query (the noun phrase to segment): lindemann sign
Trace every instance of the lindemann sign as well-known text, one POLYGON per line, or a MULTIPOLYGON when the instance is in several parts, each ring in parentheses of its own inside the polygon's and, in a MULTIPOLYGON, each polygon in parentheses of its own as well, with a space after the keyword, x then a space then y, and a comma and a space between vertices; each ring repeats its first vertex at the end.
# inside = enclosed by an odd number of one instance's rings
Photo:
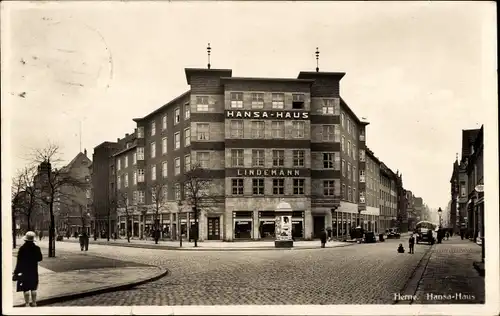
POLYGON ((254 111, 232 110, 226 110, 225 113, 226 118, 238 118, 261 119, 301 119, 299 120, 309 119, 309 113, 304 111, 254 111))

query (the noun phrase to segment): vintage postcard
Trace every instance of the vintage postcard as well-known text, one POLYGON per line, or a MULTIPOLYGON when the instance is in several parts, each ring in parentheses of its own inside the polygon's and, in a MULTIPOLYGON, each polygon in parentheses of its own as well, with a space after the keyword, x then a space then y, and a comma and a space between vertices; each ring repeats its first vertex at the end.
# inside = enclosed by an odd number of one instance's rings
POLYGON ((50 314, 295 315, 498 315, 499 305, 498 132, 496 10, 494 2, 417 2, 114 1, 6 1, 1 5, 2 107, 2 314, 46 315, 50 314))

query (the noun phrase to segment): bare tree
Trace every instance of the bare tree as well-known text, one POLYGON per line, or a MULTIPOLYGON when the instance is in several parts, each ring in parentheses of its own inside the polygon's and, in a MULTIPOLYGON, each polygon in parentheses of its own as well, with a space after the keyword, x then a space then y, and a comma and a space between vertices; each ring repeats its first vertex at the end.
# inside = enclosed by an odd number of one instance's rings
POLYGON ((159 215, 161 210, 166 207, 167 196, 166 196, 167 184, 158 183, 151 186, 150 191, 154 208, 153 218, 154 236, 155 244, 158 244, 160 230, 159 215))
POLYGON ((27 229, 29 232, 32 229, 31 224, 31 220, 33 215, 35 211, 36 202, 38 192, 34 186, 34 182, 36 174, 36 168, 32 167, 25 167, 16 177, 13 182, 12 191, 13 197, 12 201, 12 205, 15 209, 15 217, 23 217, 26 219, 27 229))
POLYGON ((70 193, 64 192, 63 188, 68 188, 72 191, 84 190, 87 186, 86 182, 74 177, 64 168, 57 169, 52 167, 60 161, 58 158, 60 148, 53 144, 49 144, 44 148, 35 150, 34 155, 35 160, 41 167, 39 171, 37 183, 35 183, 35 188, 40 190, 40 193, 37 198, 49 208, 49 257, 55 257, 55 222, 54 205, 56 201, 56 197, 62 197, 66 196, 71 199, 73 197, 70 193))
POLYGON ((127 240, 130 244, 130 236, 128 224, 131 216, 131 212, 130 207, 128 195, 126 191, 118 191, 116 197, 116 204, 117 208, 119 208, 123 210, 126 220, 126 232, 127 240))
POLYGON ((201 211, 210 209, 214 207, 223 200, 223 192, 213 192, 214 185, 213 180, 209 178, 208 170, 203 168, 200 164, 194 164, 191 168, 183 174, 182 181, 184 189, 184 196, 186 204, 190 205, 194 214, 195 225, 194 240, 194 246, 197 247, 197 243, 199 236, 199 216, 201 211))

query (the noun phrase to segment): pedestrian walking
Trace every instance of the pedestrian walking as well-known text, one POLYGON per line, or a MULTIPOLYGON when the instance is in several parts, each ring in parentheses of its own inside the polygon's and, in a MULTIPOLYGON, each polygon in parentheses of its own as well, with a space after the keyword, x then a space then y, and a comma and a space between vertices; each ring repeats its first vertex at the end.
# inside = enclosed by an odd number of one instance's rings
POLYGON ((84 247, 85 251, 88 251, 90 237, 88 233, 84 231, 83 233, 84 239, 84 247))
POLYGON ((32 231, 28 231, 24 237, 25 242, 19 249, 17 257, 17 261, 13 275, 13 281, 17 281, 16 288, 16 292, 23 292, 26 307, 30 306, 35 307, 36 305, 38 282, 39 284, 38 267, 38 262, 42 261, 42 254, 40 249, 34 242, 36 237, 36 233, 32 231))
POLYGON ((320 235, 321 244, 321 248, 325 248, 327 240, 328 236, 327 238, 327 233, 326 229, 323 229, 320 235))
POLYGON ((409 254, 414 254, 414 252, 415 238, 413 234, 410 236, 409 243, 409 254))
POLYGON ((43 230, 40 230, 39 235, 39 240, 41 241, 43 237, 43 230))

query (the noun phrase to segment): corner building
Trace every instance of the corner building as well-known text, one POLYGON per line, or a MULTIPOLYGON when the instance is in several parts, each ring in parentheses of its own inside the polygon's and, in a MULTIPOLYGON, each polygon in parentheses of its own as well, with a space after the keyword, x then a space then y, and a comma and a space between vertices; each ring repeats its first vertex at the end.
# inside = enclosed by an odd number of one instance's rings
MULTIPOLYGON (((137 123, 136 141, 128 149, 135 152, 133 162, 137 170, 130 185, 134 198, 132 204, 152 206, 149 187, 159 182, 167 185, 166 195, 168 200, 159 218, 163 228, 171 232, 170 237, 175 239, 178 211, 189 211, 189 206, 179 204, 183 194, 180 182, 182 174, 195 163, 206 169, 213 183, 211 194, 224 197, 220 203, 202 211, 199 221, 200 240, 217 240, 274 239, 274 208, 282 199, 290 204, 294 211, 292 216, 293 234, 296 239, 313 239, 325 228, 332 228, 334 235, 342 235, 354 227, 366 210, 364 185, 360 185, 359 174, 364 172, 365 123, 360 121, 339 95, 339 84, 345 73, 301 72, 297 79, 263 78, 234 78, 230 69, 185 69, 190 90, 145 117, 134 119, 137 123)), ((188 217, 181 224, 181 231, 188 233, 187 222, 193 225, 194 221, 188 217)), ((148 214, 136 214, 147 225, 148 214)), ((369 219, 378 222, 378 214, 374 213, 369 219)))

